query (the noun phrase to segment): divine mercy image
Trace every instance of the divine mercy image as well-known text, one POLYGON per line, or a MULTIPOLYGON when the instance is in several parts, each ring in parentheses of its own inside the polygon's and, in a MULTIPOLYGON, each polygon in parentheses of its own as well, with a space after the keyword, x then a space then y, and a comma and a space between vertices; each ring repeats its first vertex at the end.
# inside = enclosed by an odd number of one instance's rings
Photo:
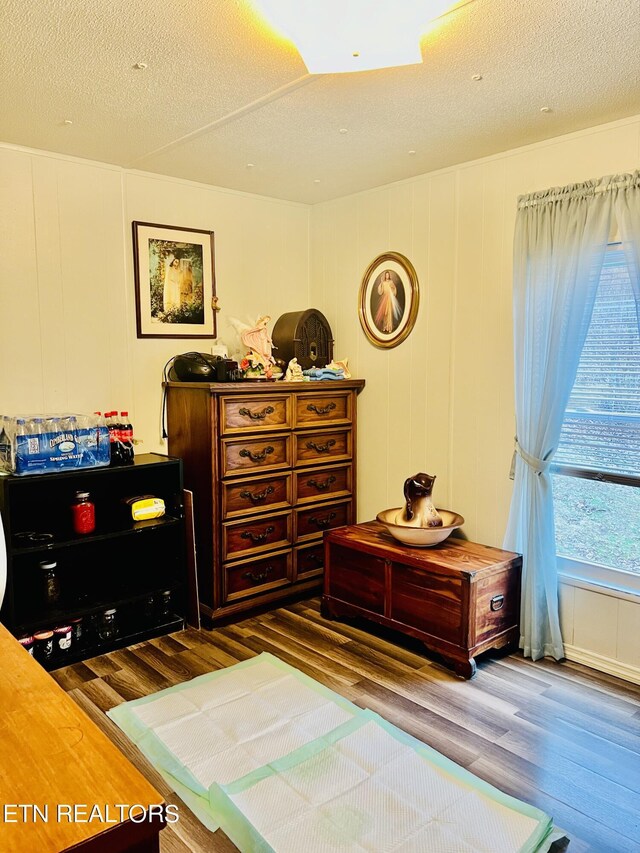
POLYGON ((200 244, 179 242, 149 238, 149 274, 151 305, 151 320, 165 324, 202 324, 204 320, 203 277, 203 248, 200 244))
POLYGON ((371 315, 378 330, 385 334, 393 333, 398 327, 404 314, 406 299, 404 285, 396 272, 386 268, 375 279, 371 292, 371 315))

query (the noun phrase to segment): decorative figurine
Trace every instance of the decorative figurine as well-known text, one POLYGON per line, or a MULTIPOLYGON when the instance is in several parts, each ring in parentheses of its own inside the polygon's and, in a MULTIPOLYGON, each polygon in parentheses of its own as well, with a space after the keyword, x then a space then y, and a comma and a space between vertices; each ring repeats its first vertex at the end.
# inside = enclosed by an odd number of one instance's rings
POLYGON ((302 368, 295 356, 290 361, 287 367, 285 375, 285 381, 304 381, 305 378, 303 374, 302 368))
POLYGON ((267 326, 271 319, 269 315, 264 315, 257 320, 252 327, 233 318, 229 318, 229 322, 238 334, 242 344, 248 351, 244 357, 240 359, 239 366, 246 379, 274 379, 282 376, 282 372, 276 367, 276 363, 272 353, 272 341, 267 326))
POLYGON ((268 314, 258 319, 254 327, 246 328, 240 335, 243 345, 249 349, 247 356, 252 363, 256 362, 262 365, 265 371, 273 366, 275 360, 272 355, 272 339, 267 329, 267 325, 271 319, 268 314))
POLYGON ((404 484, 404 494, 406 502, 405 508, 398 512, 394 520, 395 524, 413 527, 430 528, 443 526, 443 520, 433 504, 431 495, 436 477, 423 473, 418 473, 412 477, 408 477, 404 484))
POLYGON ((338 361, 334 360, 325 366, 327 368, 336 371, 342 371, 343 378, 350 379, 352 375, 348 368, 348 357, 343 360, 338 361))

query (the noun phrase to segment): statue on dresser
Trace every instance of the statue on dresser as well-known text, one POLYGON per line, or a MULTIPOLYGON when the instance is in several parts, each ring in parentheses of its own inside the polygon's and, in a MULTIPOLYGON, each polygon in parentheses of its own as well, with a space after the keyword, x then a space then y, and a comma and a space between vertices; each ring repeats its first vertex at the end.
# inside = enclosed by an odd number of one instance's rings
POLYGON ((287 367, 285 375, 285 381, 304 381, 305 379, 302 368, 295 356, 290 361, 287 367))
POLYGON ((419 473, 407 479, 404 484, 405 507, 396 515, 395 524, 413 527, 432 528, 443 526, 443 520, 432 502, 432 492, 436 477, 423 473, 419 473))

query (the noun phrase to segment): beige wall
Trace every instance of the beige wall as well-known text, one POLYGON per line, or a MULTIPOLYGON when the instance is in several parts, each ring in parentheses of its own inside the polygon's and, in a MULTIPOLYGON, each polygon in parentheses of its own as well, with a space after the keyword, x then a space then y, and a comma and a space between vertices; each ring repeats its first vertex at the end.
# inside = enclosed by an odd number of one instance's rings
MULTIPOLYGON (((436 504, 459 512, 467 519, 463 530, 470 539, 500 546, 504 535, 511 492, 509 473, 514 435, 512 333, 512 247, 517 195, 640 167, 640 117, 611 124, 315 206, 312 211, 311 303, 326 313, 334 332, 338 357, 349 356, 355 375, 368 381, 359 402, 359 520, 371 519, 381 509, 401 504, 403 479, 421 469, 437 475, 436 504), (404 343, 389 351, 374 348, 361 330, 357 313, 359 285, 364 271, 374 256, 389 249, 406 254, 417 269, 421 293, 420 311, 414 331, 404 343)), ((640 669, 640 647, 618 625, 618 612, 629 625, 628 606, 640 615, 637 602, 606 610, 612 619, 595 633, 591 627, 602 597, 567 588, 563 593, 563 629, 567 642, 602 658, 640 669)))
POLYGON ((194 349, 207 351, 210 340, 137 340, 130 224, 135 220, 215 230, 217 291, 222 308, 220 336, 231 342, 233 338, 226 321, 227 316, 242 318, 268 312, 276 318, 284 311, 308 307, 309 207, 72 159, 0 145, 0 405, 2 413, 72 410, 86 412, 115 408, 128 409, 144 451, 162 450, 160 423, 162 367, 173 354, 194 349))
MULTIPOLYGON (((206 345, 197 341, 138 340, 136 336, 130 231, 132 219, 215 230, 217 287, 222 307, 221 337, 232 340, 225 317, 281 313, 313 306, 325 312, 334 330, 337 357, 349 356, 355 375, 368 380, 359 406, 359 519, 400 503, 404 478, 420 469, 437 474, 436 501, 465 515, 467 536, 492 544, 501 544, 510 500, 509 470, 513 433, 511 310, 511 249, 517 196, 521 193, 637 168, 640 163, 640 116, 311 208, 0 144, 0 412, 128 408, 144 450, 160 450, 161 367, 172 354, 206 345), (406 254, 417 268, 422 304, 413 334, 395 350, 378 350, 367 341, 357 320, 357 298, 361 274, 375 255, 391 248, 406 254)), ((631 629, 640 607, 633 596, 602 606, 602 593, 566 584, 562 591, 563 631, 573 657, 640 681, 640 647, 631 629)))

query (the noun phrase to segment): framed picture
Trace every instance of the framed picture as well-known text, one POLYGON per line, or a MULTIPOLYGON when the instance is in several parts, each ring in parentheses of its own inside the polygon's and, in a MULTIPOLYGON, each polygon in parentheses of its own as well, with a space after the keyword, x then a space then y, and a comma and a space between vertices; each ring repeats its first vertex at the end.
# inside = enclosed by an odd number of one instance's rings
POLYGON ((415 323, 419 304, 419 288, 417 274, 411 262, 404 255, 394 252, 387 252, 375 258, 365 272, 360 289, 359 300, 359 316, 362 327, 369 340, 376 346, 383 348, 395 347, 408 337, 415 323))
POLYGON ((141 222, 133 222, 134 271, 136 295, 137 337, 142 338, 207 338, 216 336, 214 244, 214 232, 141 222))

